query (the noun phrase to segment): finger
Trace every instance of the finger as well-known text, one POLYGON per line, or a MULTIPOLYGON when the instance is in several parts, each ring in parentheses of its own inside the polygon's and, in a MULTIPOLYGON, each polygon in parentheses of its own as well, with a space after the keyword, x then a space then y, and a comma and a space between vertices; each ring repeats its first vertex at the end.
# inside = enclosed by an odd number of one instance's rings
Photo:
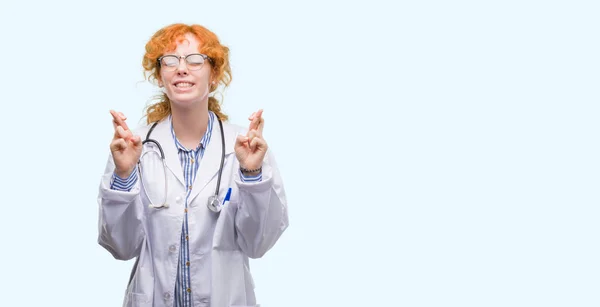
POLYGON ((258 111, 254 112, 252 117, 250 117, 254 120, 256 120, 262 117, 263 109, 259 109, 258 111))
POLYGON ((249 136, 250 136, 250 132, 254 131, 256 136, 262 136, 263 129, 264 125, 264 118, 258 118, 254 121, 256 122, 251 123, 250 128, 247 134, 249 136))
POLYGON ((124 128, 127 127, 126 123, 124 122, 116 112, 111 110, 111 114, 113 118, 113 127, 116 129, 117 126, 123 126, 124 128))
POLYGON ((109 111, 111 115, 112 116, 114 121, 116 121, 121 118, 121 117, 118 112, 114 110, 111 110, 109 111))
POLYGON ((134 146, 136 146, 136 147, 141 145, 142 143, 141 137, 136 135, 137 136, 133 136, 132 139, 134 146))
POLYGON ((249 127, 250 131, 252 129, 257 129, 260 121, 260 119, 262 116, 263 109, 260 109, 256 112, 252 113, 252 115, 248 118, 251 122, 249 127))
POLYGON ((124 139, 126 140, 130 140, 132 139, 132 135, 131 132, 125 130, 122 126, 118 126, 116 131, 119 137, 124 139))
POLYGON ((115 129, 114 135, 114 139, 123 138, 122 134, 123 128, 117 124, 116 128, 115 129))
POLYGON ((113 136, 114 139, 121 138, 120 133, 119 135, 118 128, 122 126, 120 126, 113 120, 114 133, 113 136))
MULTIPOLYGON (((115 110, 110 110, 110 112, 113 117, 113 119, 118 126, 122 126, 125 130, 129 130, 129 129, 125 121, 118 112, 114 111, 115 110)), ((124 118, 124 115, 123 116, 124 118)))
POLYGON ((121 126, 117 121, 113 119, 112 124, 113 124, 113 128, 116 130, 118 126, 121 126))
POLYGON ((117 125, 114 132, 113 139, 117 139, 122 138, 126 140, 126 141, 130 141, 132 140, 132 136, 131 132, 128 131, 122 128, 124 127, 117 125))
POLYGON ((256 130, 250 130, 247 134, 247 135, 249 142, 252 142, 253 139, 257 137, 260 137, 259 132, 256 130))
POLYGON ((257 130, 260 136, 264 135, 263 134, 264 124, 265 121, 264 118, 261 117, 259 122, 258 125, 257 130))
POLYGON ((251 151, 255 151, 257 145, 259 141, 259 138, 252 138, 250 142, 249 147, 251 151))
POLYGON ((250 143, 250 148, 253 152, 254 151, 258 149, 263 148, 267 145, 266 144, 265 140, 259 137, 255 137, 250 143))
POLYGON ((264 121, 264 119, 262 117, 263 109, 259 109, 259 110, 260 111, 256 112, 254 125, 253 129, 255 129, 259 130, 261 136, 262 134, 262 130, 261 125, 264 121))
POLYGON ((127 143, 124 139, 120 138, 121 139, 116 139, 111 142, 110 147, 110 148, 112 152, 119 151, 123 150, 127 148, 127 143))
POLYGON ((257 127, 257 118, 253 116, 250 119, 249 117, 250 122, 248 130, 255 130, 257 127))

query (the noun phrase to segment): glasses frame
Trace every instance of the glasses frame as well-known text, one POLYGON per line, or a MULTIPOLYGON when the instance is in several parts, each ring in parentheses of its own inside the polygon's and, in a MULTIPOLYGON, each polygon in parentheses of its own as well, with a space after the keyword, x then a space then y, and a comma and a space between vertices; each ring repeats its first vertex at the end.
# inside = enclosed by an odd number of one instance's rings
MULTIPOLYGON (((193 55, 200 55, 205 61, 208 60, 212 66, 214 63, 212 58, 205 54, 197 53, 193 53, 185 56, 170 55, 166 55, 160 56, 157 60, 157 65, 161 70, 163 67, 161 64, 162 59, 166 57, 173 57, 178 59, 180 63, 183 58, 185 61, 186 67, 191 70, 188 65, 187 58, 193 55)), ((164 69, 168 71, 174 71, 176 70, 178 66, 174 66, 173 68, 169 67, 165 67, 164 69)), ((197 70, 201 69, 204 63, 197 69, 193 70, 197 70)))

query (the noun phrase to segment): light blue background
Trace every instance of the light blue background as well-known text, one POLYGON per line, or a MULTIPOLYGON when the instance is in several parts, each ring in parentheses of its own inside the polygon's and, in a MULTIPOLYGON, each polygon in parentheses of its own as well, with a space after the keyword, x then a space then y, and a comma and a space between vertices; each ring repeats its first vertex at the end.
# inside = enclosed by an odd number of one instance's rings
POLYGON ((158 90, 142 80, 141 60, 146 40, 158 29, 173 22, 200 23, 213 30, 232 51, 233 84, 225 93, 224 109, 235 123, 246 125, 249 113, 264 107, 265 137, 278 159, 288 193, 291 227, 266 257, 251 262, 258 298, 263 307, 346 306, 599 306, 600 268, 598 189, 599 183, 599 8, 598 1, 175 1, 60 1, 3 1, 0 6, 2 134, 2 207, 0 211, 0 292, 3 306, 120 306, 132 263, 116 261, 97 244, 97 188, 106 160, 112 129, 109 108, 123 111, 133 127, 140 121, 145 104, 158 90))

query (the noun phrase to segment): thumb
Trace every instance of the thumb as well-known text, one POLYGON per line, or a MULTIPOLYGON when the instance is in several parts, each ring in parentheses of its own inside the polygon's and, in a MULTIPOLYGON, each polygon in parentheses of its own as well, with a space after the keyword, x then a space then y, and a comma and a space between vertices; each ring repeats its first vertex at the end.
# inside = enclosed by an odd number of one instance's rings
POLYGON ((253 150, 259 149, 263 149, 266 147, 266 143, 263 138, 256 137, 252 139, 252 140, 250 143, 250 148, 253 150))
POLYGON ((248 141, 248 137, 243 135, 238 135, 236 139, 236 146, 244 146, 248 141))
POLYGON ((124 139, 118 138, 120 139, 116 139, 111 142, 110 147, 111 150, 114 154, 114 152, 123 150, 127 148, 127 144, 124 139))

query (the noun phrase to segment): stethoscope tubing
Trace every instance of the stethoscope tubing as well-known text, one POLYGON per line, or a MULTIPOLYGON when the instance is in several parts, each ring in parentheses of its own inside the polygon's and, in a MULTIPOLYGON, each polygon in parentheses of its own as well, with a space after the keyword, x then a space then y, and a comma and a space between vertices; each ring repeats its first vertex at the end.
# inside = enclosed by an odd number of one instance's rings
MULTIPOLYGON (((218 195, 221 181, 224 164, 225 156, 225 142, 224 131, 222 121, 218 119, 221 135, 222 150, 221 157, 220 165, 218 173, 217 183, 214 195, 211 196, 207 205, 210 210, 214 212, 218 212, 221 210, 221 206, 218 205, 220 202, 218 195)), ((149 195, 146 191, 142 181, 143 189, 151 203, 149 206, 152 208, 168 208, 169 206, 166 201, 167 197, 168 188, 167 175, 166 176, 167 169, 164 151, 163 151, 162 147, 159 142, 153 139, 150 139, 150 135, 158 123, 159 122, 155 122, 151 127, 148 132, 145 139, 142 143, 142 147, 143 146, 148 143, 152 143, 159 149, 160 155, 163 165, 163 169, 165 177, 165 187, 164 200, 162 204, 158 205, 154 205, 149 198, 149 195)), ((140 175, 140 179, 142 180, 141 161, 142 156, 138 162, 138 167, 140 175)), ((147 152, 143 154, 147 154, 147 152)))

